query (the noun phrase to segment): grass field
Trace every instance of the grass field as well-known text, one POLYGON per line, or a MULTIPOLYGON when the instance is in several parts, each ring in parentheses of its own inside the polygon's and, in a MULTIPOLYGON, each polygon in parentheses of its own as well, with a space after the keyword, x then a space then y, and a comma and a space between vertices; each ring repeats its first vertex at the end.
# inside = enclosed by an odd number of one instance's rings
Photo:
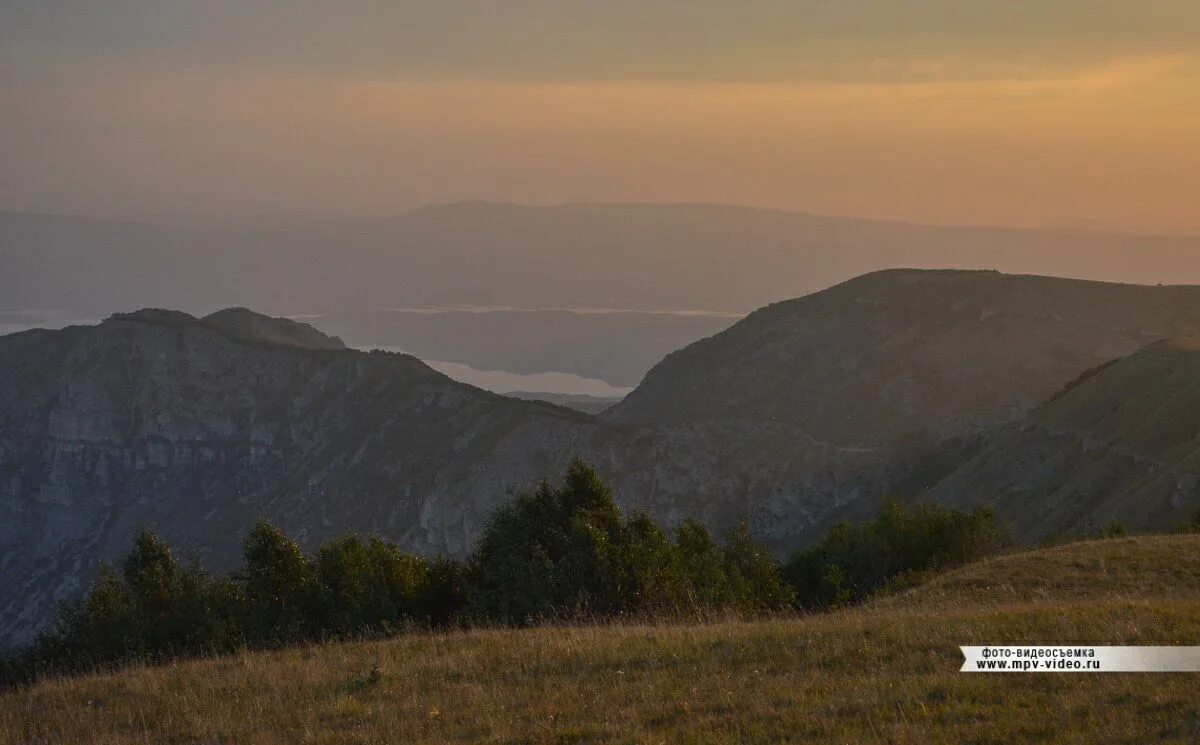
POLYGON ((961 674, 958 645, 1035 643, 1200 644, 1200 536, 1162 536, 1088 542, 993 559, 952 572, 916 589, 860 607, 827 614, 752 622, 724 621, 686 625, 617 625, 418 635, 387 641, 251 654, 44 683, 0 696, 0 743, 326 743, 823 742, 956 743, 1200 741, 1200 674, 961 674))

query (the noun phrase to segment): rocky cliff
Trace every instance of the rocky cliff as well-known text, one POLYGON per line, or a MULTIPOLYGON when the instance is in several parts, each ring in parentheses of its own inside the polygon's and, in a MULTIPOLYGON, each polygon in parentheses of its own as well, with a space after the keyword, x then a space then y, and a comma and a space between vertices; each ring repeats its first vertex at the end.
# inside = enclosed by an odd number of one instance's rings
POLYGON ((410 356, 348 351, 306 332, 307 346, 281 342, 277 321, 262 318, 230 328, 227 313, 216 323, 178 313, 148 311, 114 317, 98 326, 27 332, 0 338, 0 601, 0 636, 18 640, 45 621, 57 601, 73 594, 90 578, 99 560, 119 557, 142 526, 159 531, 173 544, 215 566, 225 566, 237 555, 239 536, 258 515, 271 519, 309 544, 345 530, 380 531, 416 550, 461 553, 506 488, 527 485, 537 475, 560 469, 572 444, 597 426, 581 414, 549 405, 511 400, 453 382, 410 356))

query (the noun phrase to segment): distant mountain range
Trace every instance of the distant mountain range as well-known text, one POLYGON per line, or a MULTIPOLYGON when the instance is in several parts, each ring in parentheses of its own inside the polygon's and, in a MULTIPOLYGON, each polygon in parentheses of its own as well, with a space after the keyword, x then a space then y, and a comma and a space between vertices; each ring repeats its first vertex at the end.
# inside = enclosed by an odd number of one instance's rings
POLYGON ((933 268, 990 268, 1011 272, 1139 282, 1200 283, 1200 237, 1162 237, 986 228, 949 228, 698 204, 612 204, 541 207, 488 203, 433 205, 389 219, 252 222, 164 225, 0 211, 0 294, 7 309, 66 307, 95 314, 136 307, 172 307, 199 314, 229 306, 246 306, 275 314, 328 313, 401 307, 473 305, 527 308, 693 309, 744 313, 774 301, 800 296, 867 272, 897 266, 933 268))
POLYGON ((1195 511, 1194 355, 1188 338, 1200 338, 1200 287, 1147 287, 976 272, 897 270, 866 275, 816 294, 768 306, 714 336, 667 356, 623 402, 595 416, 546 403, 498 396, 451 380, 408 355, 356 351, 303 324, 235 308, 199 318, 173 311, 145 310, 59 331, 36 330, 0 337, 0 638, 19 642, 48 620, 57 601, 81 591, 100 561, 120 556, 139 527, 154 528, 183 552, 216 567, 228 567, 251 520, 264 515, 309 545, 348 530, 377 531, 416 551, 463 555, 507 492, 558 474, 573 454, 593 460, 626 509, 644 509, 669 525, 694 515, 721 531, 742 517, 775 550, 786 551, 816 539, 834 520, 870 516, 886 494, 998 505, 1026 540, 1118 517, 1135 528, 1172 528, 1195 511), (1084 372, 1126 356, 1066 390, 1084 372))

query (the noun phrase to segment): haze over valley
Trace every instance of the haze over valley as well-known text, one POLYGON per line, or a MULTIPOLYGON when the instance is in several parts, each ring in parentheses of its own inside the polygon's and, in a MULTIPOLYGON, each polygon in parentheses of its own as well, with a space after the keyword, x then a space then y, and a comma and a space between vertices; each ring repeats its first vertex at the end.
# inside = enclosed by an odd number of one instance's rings
POLYGON ((232 305, 302 319, 356 347, 399 349, 438 364, 467 382, 505 392, 524 390, 617 397, 631 389, 660 358, 682 346, 720 331, 759 306, 818 290, 869 271, 892 267, 962 267, 1138 283, 1200 283, 1200 238, 982 228, 947 228, 706 205, 575 205, 532 207, 507 204, 461 203, 427 207, 389 219, 240 222, 210 220, 200 224, 155 224, 15 213, 0 213, 0 281, 6 329, 93 319, 143 307, 173 308, 201 314, 232 305), (504 372, 535 377, 505 379, 504 372))

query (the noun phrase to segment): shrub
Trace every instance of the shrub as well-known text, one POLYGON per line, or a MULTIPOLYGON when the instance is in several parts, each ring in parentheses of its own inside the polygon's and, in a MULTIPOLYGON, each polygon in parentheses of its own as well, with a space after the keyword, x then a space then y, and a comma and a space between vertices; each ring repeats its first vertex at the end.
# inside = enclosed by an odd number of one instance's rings
POLYGON ((888 500, 877 520, 855 525, 840 522, 819 545, 794 553, 783 570, 796 595, 798 605, 806 607, 823 607, 861 600, 905 574, 950 568, 996 552, 1009 542, 998 526, 992 509, 980 508, 968 513, 933 504, 922 504, 906 509, 898 501, 888 500))

